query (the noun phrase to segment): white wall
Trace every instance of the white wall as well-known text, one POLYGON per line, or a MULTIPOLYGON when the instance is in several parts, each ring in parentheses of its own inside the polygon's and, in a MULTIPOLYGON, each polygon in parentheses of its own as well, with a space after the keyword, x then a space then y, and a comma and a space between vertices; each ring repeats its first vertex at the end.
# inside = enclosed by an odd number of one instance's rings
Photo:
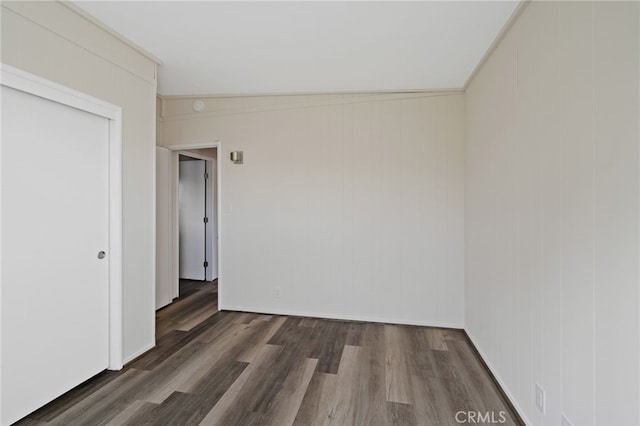
POLYGON ((219 165, 222 169, 222 202, 220 306, 225 309, 463 327, 463 197, 464 163, 462 94, 431 94, 281 96, 246 98, 207 98, 204 113, 194 113, 191 107, 192 99, 168 98, 163 100, 162 132, 164 145, 191 144, 220 140, 222 147, 219 165), (244 150, 244 165, 233 165, 229 160, 229 151, 244 150))
POLYGON ((58 2, 2 2, 1 9, 2 14, 1 61, 7 64, 123 107, 123 328, 124 334, 123 349, 125 362, 154 344, 154 302, 155 174, 155 105, 156 87, 155 62, 58 2))
POLYGON ((531 2, 468 88, 465 96, 467 144, 466 185, 466 326, 470 335, 529 423, 560 424, 562 412, 574 424, 640 424, 639 206, 639 2, 531 2), (537 382, 546 390, 547 410, 545 417, 535 407, 534 387, 537 382))

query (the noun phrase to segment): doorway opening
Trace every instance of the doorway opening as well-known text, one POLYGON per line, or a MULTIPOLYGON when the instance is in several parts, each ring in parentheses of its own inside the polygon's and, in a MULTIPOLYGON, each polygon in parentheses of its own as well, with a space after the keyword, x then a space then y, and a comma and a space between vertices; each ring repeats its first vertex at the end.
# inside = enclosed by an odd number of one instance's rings
POLYGON ((158 339, 171 330, 164 330, 159 324, 169 324, 185 331, 196 324, 191 319, 201 320, 216 313, 218 309, 218 292, 221 275, 220 260, 220 183, 221 173, 218 160, 219 142, 195 146, 157 147, 157 239, 156 338, 158 339), (174 312, 184 312, 184 308, 192 305, 193 309, 184 324, 177 318, 165 321, 174 312))
POLYGON ((211 281, 218 278, 217 263, 216 212, 215 177, 216 157, 217 153, 215 148, 198 151, 209 155, 194 157, 190 151, 179 152, 178 204, 179 264, 179 279, 211 281))

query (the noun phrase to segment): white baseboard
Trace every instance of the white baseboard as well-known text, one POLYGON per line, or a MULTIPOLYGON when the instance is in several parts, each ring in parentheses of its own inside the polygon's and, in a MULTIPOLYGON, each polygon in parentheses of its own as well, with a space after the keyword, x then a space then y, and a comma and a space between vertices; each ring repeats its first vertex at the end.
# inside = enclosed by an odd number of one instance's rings
POLYGON ((465 331, 478 353, 498 383, 505 395, 509 400, 512 405, 526 425, 529 425, 533 424, 527 417, 522 409, 518 404, 516 400, 500 376, 497 371, 488 360, 482 349, 478 344, 476 340, 469 331, 470 330, 465 329, 465 331))
POLYGON ((148 351, 152 349, 156 346, 155 342, 154 342, 149 345, 130 355, 124 358, 123 363, 123 365, 125 365, 148 351))
POLYGON ((319 318, 334 319, 338 320, 355 321, 404 325, 412 325, 433 327, 459 329, 464 329, 462 323, 450 323, 435 321, 412 320, 393 318, 387 318, 368 316, 332 314, 282 309, 265 309, 243 306, 236 306, 232 305, 218 308, 222 311, 235 311, 274 315, 283 315, 303 317, 319 318))

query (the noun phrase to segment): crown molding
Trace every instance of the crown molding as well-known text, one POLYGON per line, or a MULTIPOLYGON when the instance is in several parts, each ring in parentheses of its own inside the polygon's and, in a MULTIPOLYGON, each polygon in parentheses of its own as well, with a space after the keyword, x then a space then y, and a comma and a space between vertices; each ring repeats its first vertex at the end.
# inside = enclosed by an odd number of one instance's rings
POLYGON ((162 64, 162 61, 157 57, 148 51, 136 44, 91 15, 83 9, 69 1, 64 0, 60 0, 59 3, 86 20, 90 22, 142 55, 153 62, 157 65, 162 64))
POLYGON ((514 24, 532 0, 520 0, 519 3, 505 24, 474 69, 466 80, 462 90, 465 92, 475 77, 479 72, 492 54, 496 49, 513 26, 514 24))

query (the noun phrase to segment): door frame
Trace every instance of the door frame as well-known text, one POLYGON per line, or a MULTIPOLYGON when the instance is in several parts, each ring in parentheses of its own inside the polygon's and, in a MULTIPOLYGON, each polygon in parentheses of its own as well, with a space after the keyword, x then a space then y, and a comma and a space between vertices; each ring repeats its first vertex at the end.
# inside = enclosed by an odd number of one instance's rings
MULTIPOLYGON (((109 120, 108 154, 109 192, 108 196, 109 208, 108 262, 109 310, 109 339, 108 370, 119 370, 123 368, 122 291, 122 108, 94 97, 8 65, 0 63, 0 85, 11 88, 87 112, 105 118, 109 120)), ((0 224, 0 237, 3 231, 0 224)), ((2 154, 0 145, 0 159, 2 154)))
MULTIPOLYGON (((196 149, 217 148, 216 171, 216 204, 217 238, 216 242, 217 246, 218 286, 218 309, 222 310, 223 302, 223 282, 222 253, 221 249, 223 236, 222 225, 222 201, 223 197, 222 188, 222 143, 218 140, 196 143, 188 143, 163 146, 162 147, 170 150, 172 155, 171 163, 172 167, 171 178, 172 218, 171 225, 172 277, 176 298, 179 290, 179 249, 178 245, 179 237, 178 210, 178 185, 179 177, 178 173, 179 161, 179 155, 182 151, 196 149)), ((214 160, 209 157, 185 151, 184 155, 205 160, 214 160)))
POLYGON ((156 302, 155 309, 156 311, 166 306, 170 305, 175 297, 172 279, 172 251, 171 243, 172 235, 165 229, 168 222, 170 228, 173 219, 172 198, 171 194, 172 176, 172 152, 166 148, 156 145, 156 165, 155 169, 156 179, 156 256, 155 261, 156 265, 155 294, 156 302), (157 298, 159 294, 164 298, 159 307, 157 298), (158 201, 162 199, 166 202, 162 206, 158 207, 158 201), (160 209, 164 210, 166 217, 160 216, 160 209), (162 244, 163 256, 158 256, 162 244), (158 181, 161 173, 163 178, 161 182, 158 181), (159 161, 164 164, 160 167, 159 161), (164 268, 158 271, 159 266, 164 268), (162 152, 160 156, 158 154, 162 152))

